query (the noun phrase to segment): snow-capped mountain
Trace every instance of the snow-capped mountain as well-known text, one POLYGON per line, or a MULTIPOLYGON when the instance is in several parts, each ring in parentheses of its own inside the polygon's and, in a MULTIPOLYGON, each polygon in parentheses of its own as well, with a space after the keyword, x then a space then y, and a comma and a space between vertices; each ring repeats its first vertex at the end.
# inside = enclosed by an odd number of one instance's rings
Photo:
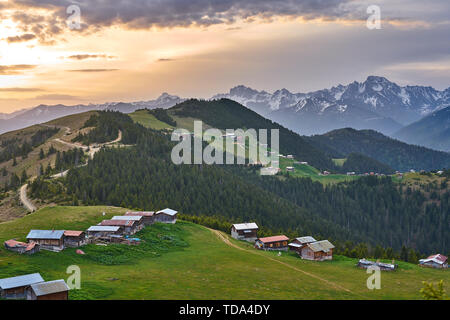
POLYGON ((93 104, 68 106, 60 104, 58 105, 42 105, 26 110, 22 110, 16 114, 4 115, 4 119, 0 119, 0 134, 6 132, 23 128, 40 123, 44 123, 64 116, 96 110, 104 110, 119 111, 125 113, 130 113, 143 108, 153 109, 158 108, 169 108, 185 100, 179 97, 163 93, 161 96, 154 100, 128 103, 118 102, 110 102, 102 104, 93 104))
POLYGON ((408 86, 402 87, 382 77, 370 76, 363 82, 353 82, 347 85, 340 85, 330 88, 307 93, 292 93, 285 89, 279 90, 271 94, 265 91, 259 91, 243 86, 232 88, 229 93, 214 96, 213 99, 222 98, 228 98, 236 101, 261 114, 290 128, 302 134, 318 134, 342 127, 344 125, 358 129, 374 129, 389 135, 402 127, 418 120, 425 116, 450 105, 450 88, 444 91, 439 91, 431 87, 417 86, 408 86))

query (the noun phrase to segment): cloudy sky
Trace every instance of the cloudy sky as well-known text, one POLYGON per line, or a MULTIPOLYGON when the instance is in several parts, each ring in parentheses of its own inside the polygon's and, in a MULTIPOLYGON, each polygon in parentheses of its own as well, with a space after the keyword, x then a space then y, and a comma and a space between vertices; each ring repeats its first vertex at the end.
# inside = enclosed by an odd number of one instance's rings
POLYGON ((0 0, 0 112, 8 112, 41 104, 68 104, 147 100, 155 98, 164 91, 186 97, 208 98, 217 93, 226 92, 233 86, 242 84, 261 90, 272 91, 283 88, 296 92, 304 92, 365 79, 369 75, 381 75, 402 85, 430 85, 442 90, 450 86, 450 4, 448 0, 362 0, 96 0, 0 0), (367 10, 370 5, 379 6, 381 15, 381 29, 369 29, 366 22, 370 15, 367 10))

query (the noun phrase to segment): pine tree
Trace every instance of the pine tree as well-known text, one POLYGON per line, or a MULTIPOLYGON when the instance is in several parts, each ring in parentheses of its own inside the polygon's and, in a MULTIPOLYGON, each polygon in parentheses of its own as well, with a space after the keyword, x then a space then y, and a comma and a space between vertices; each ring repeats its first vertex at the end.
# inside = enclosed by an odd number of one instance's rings
POLYGON ((39 158, 40 160, 44 159, 45 155, 43 149, 42 148, 40 149, 39 158))

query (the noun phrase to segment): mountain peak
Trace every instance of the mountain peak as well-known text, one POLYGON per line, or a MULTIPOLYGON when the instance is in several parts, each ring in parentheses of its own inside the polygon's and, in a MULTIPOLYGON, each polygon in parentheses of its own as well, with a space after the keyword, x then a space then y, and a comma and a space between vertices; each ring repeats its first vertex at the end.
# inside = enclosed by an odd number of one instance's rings
POLYGON ((374 76, 372 75, 367 77, 366 82, 375 83, 391 83, 387 78, 380 76, 374 76))

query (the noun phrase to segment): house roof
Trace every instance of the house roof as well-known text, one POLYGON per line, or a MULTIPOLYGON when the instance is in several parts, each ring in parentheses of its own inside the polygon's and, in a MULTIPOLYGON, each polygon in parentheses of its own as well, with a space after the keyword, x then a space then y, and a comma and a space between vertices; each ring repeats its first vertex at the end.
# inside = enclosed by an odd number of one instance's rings
POLYGON ((439 264, 444 264, 447 260, 448 258, 445 256, 441 254, 437 254, 427 257, 429 258, 418 260, 422 263, 430 262, 432 261, 439 264))
POLYGON ((17 241, 12 239, 13 240, 8 240, 3 243, 9 247, 25 247, 29 245, 26 243, 17 241))
POLYGON ((268 243, 282 241, 287 241, 290 239, 284 235, 277 235, 279 236, 274 236, 262 238, 259 238, 258 240, 264 243, 268 243))
POLYGON ((65 232, 64 230, 64 235, 68 237, 77 237, 81 236, 84 232, 85 231, 78 231, 66 230, 65 232))
POLYGON ((56 280, 52 281, 44 282, 33 284, 32 283, 31 287, 36 296, 41 296, 55 293, 69 291, 70 289, 67 285, 64 280, 56 280))
POLYGON ((301 243, 301 244, 305 244, 313 242, 314 242, 318 241, 311 236, 306 236, 302 237, 299 237, 295 239, 301 243))
POLYGON ((104 220, 98 225, 105 226, 117 226, 132 227, 136 221, 132 220, 104 220))
POLYGON ((5 241, 5 246, 12 248, 25 247, 25 251, 29 251, 33 249, 36 245, 36 243, 32 242, 28 243, 20 242, 12 239, 12 240, 5 241))
POLYGON ((157 214, 161 214, 161 213, 172 216, 176 215, 178 212, 174 210, 167 208, 162 210, 161 210, 156 213, 157 214))
POLYGON ((329 252, 331 248, 332 249, 336 247, 327 240, 321 240, 323 241, 319 241, 307 244, 308 247, 315 252, 323 251, 325 252, 329 252))
POLYGON ((95 231, 104 232, 115 232, 119 230, 121 228, 117 226, 92 226, 86 231, 90 231, 97 232, 95 231))
POLYGON ((125 213, 125 216, 142 216, 147 217, 151 216, 150 217, 154 215, 154 211, 151 211, 147 212, 129 212, 125 213))
POLYGON ((140 221, 142 220, 142 216, 115 216, 110 220, 118 220, 135 221, 140 221))
POLYGON ((295 243, 289 243, 288 246, 297 248, 301 248, 302 246, 302 245, 295 243))
POLYGON ((258 229, 258 227, 256 223, 242 223, 240 224, 233 224, 233 227, 237 230, 241 230, 254 229, 258 229))
POLYGON ((4 290, 7 289, 17 288, 20 287, 27 286, 44 281, 40 274, 38 273, 33 273, 35 274, 31 274, 13 277, 10 278, 0 279, 0 288, 4 290))
POLYGON ((62 238, 64 234, 64 230, 31 230, 27 236, 27 239, 46 239, 57 240, 62 238))

